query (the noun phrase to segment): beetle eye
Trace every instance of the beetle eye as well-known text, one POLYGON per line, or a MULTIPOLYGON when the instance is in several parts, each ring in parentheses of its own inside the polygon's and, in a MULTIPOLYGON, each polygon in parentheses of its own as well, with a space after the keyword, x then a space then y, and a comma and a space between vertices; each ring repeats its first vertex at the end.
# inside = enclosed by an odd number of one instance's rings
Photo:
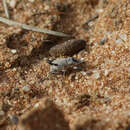
POLYGON ((54 61, 49 60, 47 62, 48 64, 57 66, 59 65, 52 62, 54 61))
POLYGON ((72 58, 72 61, 77 62, 78 62, 76 59, 72 58))
POLYGON ((46 62, 51 65, 53 63, 51 62, 53 61, 49 60, 46 62))

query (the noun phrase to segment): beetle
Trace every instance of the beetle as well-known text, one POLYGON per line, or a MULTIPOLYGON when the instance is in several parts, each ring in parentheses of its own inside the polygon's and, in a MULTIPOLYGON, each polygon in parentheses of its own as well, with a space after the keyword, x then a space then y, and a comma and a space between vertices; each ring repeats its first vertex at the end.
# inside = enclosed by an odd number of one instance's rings
POLYGON ((82 62, 83 61, 79 61, 72 57, 67 57, 69 58, 58 58, 54 60, 48 60, 48 64, 50 64, 50 73, 55 74, 64 73, 71 69, 75 69, 73 68, 81 64, 82 62))

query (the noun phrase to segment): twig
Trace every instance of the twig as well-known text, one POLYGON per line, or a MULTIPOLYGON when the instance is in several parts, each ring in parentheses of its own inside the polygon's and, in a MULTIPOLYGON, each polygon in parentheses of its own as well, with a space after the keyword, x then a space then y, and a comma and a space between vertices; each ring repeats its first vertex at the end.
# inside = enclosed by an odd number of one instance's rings
POLYGON ((84 23, 85 25, 90 23, 92 21, 98 18, 99 16, 97 13, 96 15, 90 18, 84 23))
POLYGON ((6 18, 0 17, 0 22, 4 23, 8 25, 17 26, 27 30, 36 31, 36 32, 45 33, 57 36, 64 37, 73 37, 70 35, 59 32, 49 30, 45 29, 41 29, 37 27, 32 26, 20 23, 10 20, 6 18))
POLYGON ((7 1, 8 0, 2 0, 3 2, 4 9, 6 17, 9 19, 10 18, 8 10, 7 1))

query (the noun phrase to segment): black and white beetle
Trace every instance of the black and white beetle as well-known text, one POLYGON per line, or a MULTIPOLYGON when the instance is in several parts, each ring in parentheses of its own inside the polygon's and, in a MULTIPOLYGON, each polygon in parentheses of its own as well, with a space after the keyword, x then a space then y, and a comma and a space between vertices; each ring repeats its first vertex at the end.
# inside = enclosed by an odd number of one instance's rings
POLYGON ((75 69, 73 68, 80 64, 84 62, 80 61, 79 61, 72 57, 67 57, 69 58, 58 58, 54 60, 48 60, 48 64, 52 65, 50 67, 50 72, 54 74, 64 73, 68 70, 71 69, 75 69))

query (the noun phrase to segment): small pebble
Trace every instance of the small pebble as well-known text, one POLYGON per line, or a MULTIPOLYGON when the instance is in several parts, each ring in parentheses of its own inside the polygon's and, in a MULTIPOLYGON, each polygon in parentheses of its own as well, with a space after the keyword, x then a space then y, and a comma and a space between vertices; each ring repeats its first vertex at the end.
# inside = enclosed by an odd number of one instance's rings
POLYGON ((47 4, 44 9, 47 10, 51 9, 50 8, 47 4))
POLYGON ((27 0, 32 3, 36 0, 27 0))
POLYGON ((92 75, 92 71, 87 71, 86 74, 88 76, 92 75))
POLYGON ((79 68, 76 66, 74 66, 73 69, 75 69, 75 70, 79 68))
POLYGON ((107 40, 107 38, 105 37, 101 39, 99 44, 101 45, 105 45, 104 44, 107 40))
POLYGON ((30 86, 24 86, 23 89, 24 92, 29 92, 30 90, 30 86))
POLYGON ((104 75, 107 76, 108 75, 110 71, 106 69, 104 72, 104 75))
POLYGON ((75 80, 78 80, 78 76, 77 77, 76 75, 75 80))
POLYGON ((81 74, 85 76, 86 74, 86 72, 82 71, 81 70, 81 74))
POLYGON ((97 13, 101 13, 105 10, 101 9, 97 9, 96 11, 97 13))
POLYGON ((35 108, 39 107, 40 103, 36 103, 34 106, 35 108))
POLYGON ((83 62, 84 60, 84 58, 80 58, 80 61, 83 62))
POLYGON ((17 1, 15 0, 10 0, 9 2, 7 1, 9 5, 11 8, 15 8, 17 1))
POLYGON ((16 49, 11 49, 11 51, 14 55, 17 51, 16 49))
POLYGON ((127 40, 127 35, 125 34, 120 34, 120 38, 125 41, 127 40))
POLYGON ((93 70, 93 74, 92 77, 96 79, 100 78, 100 73, 99 72, 95 70, 94 72, 93 70))
POLYGON ((96 42, 94 42, 93 45, 96 46, 99 44, 96 42))
POLYGON ((117 44, 121 44, 123 41, 120 39, 118 39, 114 42, 117 44))

